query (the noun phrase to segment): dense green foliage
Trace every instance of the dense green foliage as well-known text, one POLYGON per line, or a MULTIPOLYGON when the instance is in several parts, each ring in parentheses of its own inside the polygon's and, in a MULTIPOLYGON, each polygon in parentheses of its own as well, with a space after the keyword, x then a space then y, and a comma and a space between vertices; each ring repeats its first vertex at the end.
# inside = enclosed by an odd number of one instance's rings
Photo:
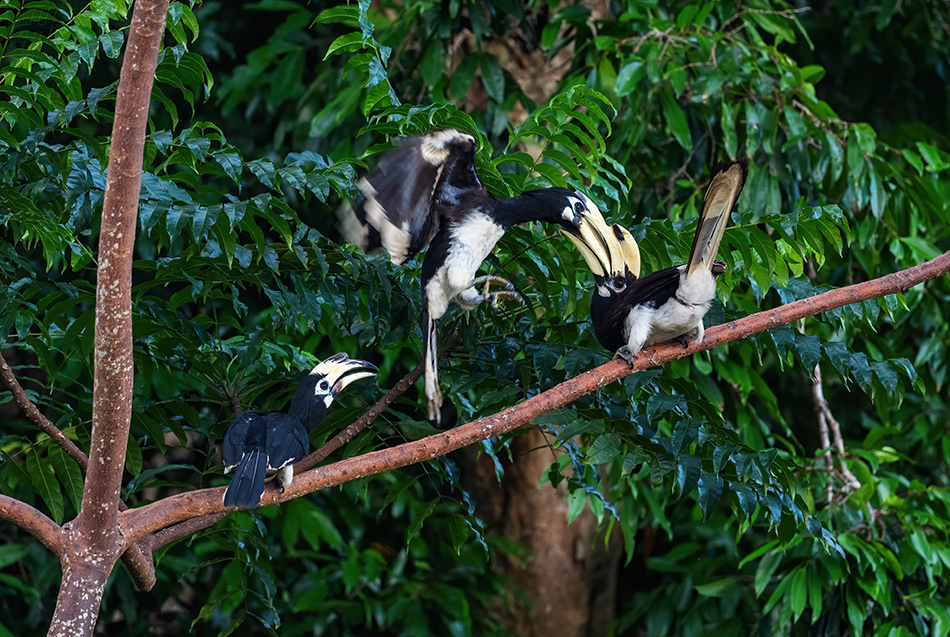
MULTIPOLYGON (((282 409, 301 369, 340 350, 378 363, 382 388, 396 382, 419 358, 417 264, 398 269, 345 243, 340 212, 360 173, 393 136, 453 125, 477 135, 481 179, 498 196, 549 184, 581 186, 640 241, 646 271, 680 262, 688 251, 708 167, 726 156, 749 156, 751 175, 719 253, 730 265, 707 323, 716 323, 918 263, 949 249, 947 95, 930 88, 896 112, 849 100, 847 122, 815 90, 842 74, 914 28, 928 35, 904 47, 873 83, 888 96, 907 88, 906 62, 943 77, 948 34, 936 8, 921 2, 882 4, 841 41, 831 14, 798 14, 783 3, 613 3, 606 17, 577 4, 405 1, 325 6, 274 0, 242 5, 208 0, 200 5, 172 4, 155 89, 146 152, 134 278, 136 393, 123 499, 132 507, 184 489, 225 484, 217 449, 237 397, 245 408, 282 409), (831 42, 851 45, 847 59, 821 57, 831 42), (553 78, 547 95, 537 76, 553 78)), ((549 474, 553 484, 567 480, 572 518, 587 505, 625 545, 617 634, 948 634, 945 570, 950 567, 947 417, 947 280, 848 307, 633 376, 536 421, 566 453, 549 474), (855 485, 825 465, 811 391, 817 364, 831 411, 842 426, 855 485), (639 539, 646 528, 659 534, 650 554, 639 539)), ((150 622, 209 632, 280 627, 280 634, 495 633, 504 583, 487 568, 498 545, 479 520, 452 458, 363 480, 276 508, 233 515, 215 527, 160 551, 154 592, 133 594, 126 573, 116 570, 99 619, 124 634, 146 634, 150 622)), ((61 1, 24 1, 0 8, 0 296, 8 357, 41 410, 83 448, 89 441, 96 240, 120 54, 127 30, 128 5, 94 1, 80 11, 61 1)), ((594 341, 587 316, 590 277, 579 255, 549 228, 523 227, 509 231, 483 269, 510 277, 529 301, 525 310, 451 312, 442 320, 443 384, 460 423, 495 412, 609 359, 594 341)), ((19 414, 0 435, 0 490, 39 507, 59 523, 76 515, 83 485, 79 467, 19 414)), ((31 634, 49 621, 58 584, 58 564, 26 535, 4 523, 0 560, 0 634, 31 634)), ((412 391, 345 452, 350 455, 433 433, 412 391)), ((346 396, 312 438, 318 444, 353 420, 375 393, 346 396)), ((504 461, 508 440, 492 440, 482 450, 504 461)))

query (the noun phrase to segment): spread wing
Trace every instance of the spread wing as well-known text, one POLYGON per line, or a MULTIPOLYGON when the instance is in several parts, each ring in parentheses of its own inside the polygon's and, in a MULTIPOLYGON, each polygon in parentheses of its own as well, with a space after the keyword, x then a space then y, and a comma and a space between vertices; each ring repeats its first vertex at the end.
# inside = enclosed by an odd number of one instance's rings
POLYGON ((474 194, 488 196, 487 191, 476 175, 474 164, 476 144, 473 136, 454 129, 447 129, 408 139, 401 147, 384 155, 376 172, 360 180, 359 185, 365 200, 353 210, 362 230, 354 240, 367 253, 381 246, 388 250, 393 264, 402 264, 422 250, 437 232, 442 222, 440 215, 474 194))
POLYGON ((747 174, 747 165, 744 161, 718 166, 706 192, 687 266, 687 274, 692 273, 700 267, 710 270, 732 210, 742 190, 747 174))

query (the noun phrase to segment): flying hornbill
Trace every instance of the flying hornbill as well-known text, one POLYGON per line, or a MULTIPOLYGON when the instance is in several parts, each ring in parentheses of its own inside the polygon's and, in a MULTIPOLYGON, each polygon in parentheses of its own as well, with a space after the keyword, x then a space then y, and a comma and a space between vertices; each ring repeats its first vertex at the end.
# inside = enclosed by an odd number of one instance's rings
POLYGON ((278 472, 278 481, 282 488, 291 484, 293 477, 293 463, 306 455, 309 450, 309 434, 325 417, 333 401, 345 387, 354 381, 378 373, 378 369, 370 363, 357 359, 349 359, 345 353, 338 353, 324 360, 299 382, 287 413, 271 412, 264 414, 251 410, 243 412, 235 418, 225 435, 222 451, 226 474, 238 467, 223 496, 223 505, 244 508, 254 508, 260 502, 265 486, 265 472, 278 472))
POLYGON ((385 246, 394 264, 401 265, 428 246, 421 270, 424 374, 428 418, 439 423, 442 397, 438 384, 436 322, 446 311, 449 301, 455 301, 464 309, 472 309, 485 300, 490 300, 495 308, 499 298, 521 299, 511 282, 496 276, 475 277, 477 270, 507 229, 517 224, 535 221, 551 222, 570 232, 575 232, 582 213, 597 210, 589 198, 579 191, 558 187, 527 191, 516 197, 500 199, 492 195, 479 180, 475 170, 476 139, 471 135, 452 128, 404 140, 401 147, 383 156, 376 172, 360 180, 359 186, 365 198, 354 212, 359 225, 354 241, 366 252, 385 246), (489 292, 490 284, 500 284, 505 289, 489 292), (485 284, 483 293, 475 287, 485 284))
POLYGON ((714 259, 732 209, 739 196, 747 175, 747 162, 740 161, 718 165, 706 192, 687 264, 662 269, 641 277, 639 249, 631 234, 619 225, 608 226, 601 215, 584 213, 575 231, 565 233, 579 249, 595 276, 596 290, 591 299, 591 318, 597 340, 607 349, 615 351, 628 360, 647 346, 674 339, 682 339, 685 344, 702 341, 704 333, 703 319, 716 294, 716 278, 725 271, 726 263, 714 259))

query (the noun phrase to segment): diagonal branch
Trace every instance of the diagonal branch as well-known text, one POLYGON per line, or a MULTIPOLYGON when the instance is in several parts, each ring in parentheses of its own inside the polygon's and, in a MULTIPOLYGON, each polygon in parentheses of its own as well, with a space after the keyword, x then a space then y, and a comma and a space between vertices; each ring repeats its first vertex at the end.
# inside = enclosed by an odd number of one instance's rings
MULTIPOLYGON (((11 392, 24 414, 32 420, 77 463, 83 472, 87 471, 88 459, 84 452, 45 416, 39 410, 25 393, 2 354, 0 354, 0 376, 11 392)), ((134 545, 122 555, 122 559, 129 570, 138 590, 150 590, 156 582, 156 577, 150 551, 145 546, 134 545)), ((28 530, 27 526, 20 523, 21 517, 10 520, 28 530)), ((126 503, 119 501, 119 510, 128 509, 126 503)), ((4 517, 1 510, 0 517, 4 517)), ((59 544, 61 550, 63 544, 59 544)))
POLYGON ((63 554, 65 541, 63 529, 40 511, 25 503, 5 495, 0 494, 0 518, 5 519, 22 528, 38 539, 41 543, 58 556, 63 554))
MULTIPOLYGON (((622 359, 616 359, 583 373, 525 401, 495 414, 416 441, 346 459, 302 473, 281 493, 274 489, 265 490, 261 505, 284 502, 324 488, 431 459, 461 448, 523 427, 539 416, 633 373, 811 316, 850 304, 904 291, 917 284, 950 273, 950 251, 923 264, 876 279, 834 290, 758 313, 706 330, 704 340, 687 348, 675 343, 661 344, 643 351, 630 365, 622 359)), ((127 541, 133 541, 147 534, 194 517, 222 511, 223 486, 180 494, 122 513, 119 518, 127 541)))
POLYGON ((17 403, 26 416, 30 419, 71 457, 77 462, 82 470, 86 470, 88 463, 88 459, 84 452, 45 416, 39 410, 26 394, 17 380, 12 370, 0 352, 0 376, 11 392, 17 403))

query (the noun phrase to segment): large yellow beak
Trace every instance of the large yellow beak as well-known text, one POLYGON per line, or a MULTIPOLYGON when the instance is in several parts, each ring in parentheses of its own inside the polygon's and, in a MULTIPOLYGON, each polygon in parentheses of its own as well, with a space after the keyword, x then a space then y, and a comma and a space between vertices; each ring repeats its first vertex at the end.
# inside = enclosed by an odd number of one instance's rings
POLYGON ((338 353, 329 357, 316 366, 310 373, 323 376, 331 384, 333 394, 338 394, 347 386, 354 381, 378 374, 378 368, 369 362, 358 359, 351 359, 344 353, 338 353))
POLYGON ((627 270, 639 277, 640 269, 640 257, 638 245, 630 233, 619 225, 609 226, 596 206, 589 206, 585 212, 581 213, 575 225, 576 231, 562 229, 561 232, 568 237, 581 253, 594 275, 601 277, 610 277, 623 276, 627 270))

